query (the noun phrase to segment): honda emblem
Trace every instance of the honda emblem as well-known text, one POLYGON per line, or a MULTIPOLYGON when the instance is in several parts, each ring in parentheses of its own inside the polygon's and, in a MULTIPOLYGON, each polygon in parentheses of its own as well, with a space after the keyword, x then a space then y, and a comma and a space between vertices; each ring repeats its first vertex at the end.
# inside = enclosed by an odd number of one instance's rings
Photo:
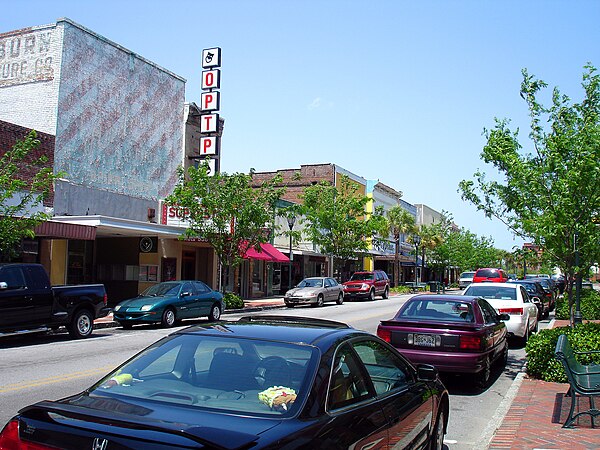
POLYGON ((93 443, 91 449, 94 450, 106 450, 108 445, 108 440, 103 438, 94 438, 93 443))

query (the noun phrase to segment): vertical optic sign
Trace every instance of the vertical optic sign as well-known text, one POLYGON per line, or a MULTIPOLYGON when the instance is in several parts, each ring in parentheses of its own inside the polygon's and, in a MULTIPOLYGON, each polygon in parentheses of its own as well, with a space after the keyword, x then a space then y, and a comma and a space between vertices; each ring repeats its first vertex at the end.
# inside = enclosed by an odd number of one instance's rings
POLYGON ((203 70, 202 75, 201 114, 201 118, 200 130, 201 134, 199 151, 201 159, 211 155, 210 166, 211 175, 219 171, 220 145, 218 136, 219 126, 220 92, 217 90, 220 89, 221 63, 221 48, 217 47, 202 50, 202 64, 203 70))

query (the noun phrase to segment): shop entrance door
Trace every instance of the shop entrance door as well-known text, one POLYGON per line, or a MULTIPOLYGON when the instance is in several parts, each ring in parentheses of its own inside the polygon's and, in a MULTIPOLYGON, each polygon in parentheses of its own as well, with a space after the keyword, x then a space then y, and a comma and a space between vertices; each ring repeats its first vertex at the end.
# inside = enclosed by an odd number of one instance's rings
POLYGON ((196 280, 196 250, 184 250, 182 257, 182 280, 196 280))

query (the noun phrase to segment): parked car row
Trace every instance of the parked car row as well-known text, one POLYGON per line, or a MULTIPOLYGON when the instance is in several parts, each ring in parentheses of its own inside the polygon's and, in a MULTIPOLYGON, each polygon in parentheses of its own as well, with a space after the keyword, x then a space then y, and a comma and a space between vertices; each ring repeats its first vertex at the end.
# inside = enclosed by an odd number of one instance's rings
POLYGON ((345 299, 363 299, 374 300, 376 296, 380 296, 384 299, 389 298, 390 286, 390 281, 386 273, 380 270, 373 271, 362 271, 353 273, 349 281, 342 284, 338 283, 334 278, 328 277, 311 277, 303 279, 299 284, 285 293, 284 300, 286 306, 291 307, 303 304, 310 304, 314 306, 322 306, 327 302, 335 302, 339 305, 343 304, 345 299))

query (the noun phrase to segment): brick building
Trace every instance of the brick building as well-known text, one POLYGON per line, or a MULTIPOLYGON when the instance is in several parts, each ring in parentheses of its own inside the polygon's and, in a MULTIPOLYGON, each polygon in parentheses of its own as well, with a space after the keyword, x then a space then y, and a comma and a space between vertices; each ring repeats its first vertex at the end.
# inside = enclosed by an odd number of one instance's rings
POLYGON ((54 186, 51 254, 41 247, 36 258, 45 264, 54 283, 102 282, 106 285, 110 303, 135 295, 152 283, 169 279, 195 278, 216 286, 216 258, 207 243, 183 242, 177 239, 182 232, 181 224, 164 221, 162 200, 170 193, 178 178, 177 168, 189 162, 195 150, 186 144, 185 133, 192 128, 185 125, 194 120, 185 104, 185 80, 130 50, 68 19, 60 19, 55 23, 0 34, 0 120, 40 132, 54 140, 53 168, 66 174, 54 186), (90 228, 93 239, 73 239, 71 232, 77 226, 90 228))

